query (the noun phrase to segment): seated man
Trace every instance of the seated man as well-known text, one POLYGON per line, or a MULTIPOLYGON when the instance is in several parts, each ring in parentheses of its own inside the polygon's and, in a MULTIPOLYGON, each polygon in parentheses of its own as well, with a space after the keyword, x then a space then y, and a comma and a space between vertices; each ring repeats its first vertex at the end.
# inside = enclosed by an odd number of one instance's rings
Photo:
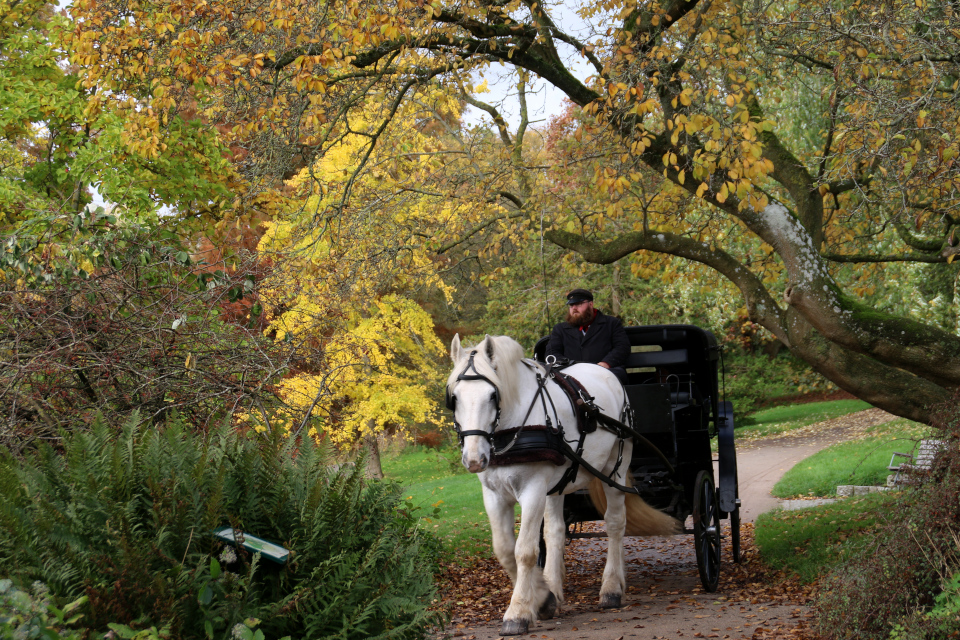
POLYGON ((630 353, 630 342, 621 321, 615 317, 606 315, 594 308, 592 292, 584 289, 575 289, 567 294, 568 313, 566 322, 559 323, 553 329, 544 355, 581 362, 595 363, 614 372, 623 384, 627 381, 625 366, 630 353))

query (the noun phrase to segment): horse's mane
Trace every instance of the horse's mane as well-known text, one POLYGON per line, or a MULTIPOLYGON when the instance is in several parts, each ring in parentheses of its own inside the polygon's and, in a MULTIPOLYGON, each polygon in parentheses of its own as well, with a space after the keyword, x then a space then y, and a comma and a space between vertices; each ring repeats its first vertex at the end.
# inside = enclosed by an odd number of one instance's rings
MULTIPOLYGON (((475 350, 474 365, 478 372, 488 378, 499 390, 503 408, 511 406, 517 401, 521 365, 524 360, 524 351, 522 346, 509 336, 487 336, 473 347, 464 346, 465 354, 475 350)), ((447 382, 447 388, 452 391, 458 376, 467 366, 470 358, 464 357, 456 365, 447 382)))

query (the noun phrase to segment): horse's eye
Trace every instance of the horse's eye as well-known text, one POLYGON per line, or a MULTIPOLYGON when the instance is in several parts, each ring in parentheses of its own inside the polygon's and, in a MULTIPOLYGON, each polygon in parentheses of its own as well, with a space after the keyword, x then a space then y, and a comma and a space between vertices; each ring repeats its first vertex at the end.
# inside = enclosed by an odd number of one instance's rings
POLYGON ((496 392, 492 392, 490 396, 490 400, 495 403, 497 402, 497 396, 496 392))

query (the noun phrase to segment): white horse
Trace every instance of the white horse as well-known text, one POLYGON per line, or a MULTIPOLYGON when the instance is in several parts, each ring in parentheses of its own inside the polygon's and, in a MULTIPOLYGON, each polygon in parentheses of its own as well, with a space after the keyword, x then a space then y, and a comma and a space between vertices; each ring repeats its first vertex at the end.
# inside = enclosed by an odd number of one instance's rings
MULTIPOLYGON (((524 634, 536 620, 552 617, 563 602, 565 524, 563 518, 563 494, 547 495, 573 464, 538 461, 492 467, 492 439, 487 434, 524 425, 562 424, 565 440, 576 450, 580 435, 571 401, 555 381, 549 378, 542 390, 549 398, 538 396, 537 372, 544 376, 544 366, 523 357, 523 348, 508 336, 488 336, 473 348, 462 347, 458 334, 451 343, 451 356, 454 366, 447 383, 447 396, 462 443, 462 462, 469 471, 479 474, 485 507, 490 520, 494 552, 515 586, 500 632, 503 636, 524 634), (546 563, 542 571, 537 565, 541 523, 546 546, 546 563), (522 509, 519 536, 514 539, 514 506, 518 501, 522 509)), ((634 494, 627 494, 603 484, 581 466, 572 481, 561 490, 565 494, 594 485, 592 492, 604 496, 606 504, 597 507, 604 516, 608 541, 608 552, 600 593, 601 608, 619 608, 626 585, 623 549, 623 535, 666 535, 678 533, 679 522, 650 506, 634 494)), ((622 485, 626 485, 633 442, 628 438, 621 445, 619 436, 601 426, 584 437, 582 460, 622 485)), ((620 421, 628 401, 623 388, 614 374, 599 365, 583 363, 565 368, 563 372, 577 379, 587 390, 602 413, 620 421)))

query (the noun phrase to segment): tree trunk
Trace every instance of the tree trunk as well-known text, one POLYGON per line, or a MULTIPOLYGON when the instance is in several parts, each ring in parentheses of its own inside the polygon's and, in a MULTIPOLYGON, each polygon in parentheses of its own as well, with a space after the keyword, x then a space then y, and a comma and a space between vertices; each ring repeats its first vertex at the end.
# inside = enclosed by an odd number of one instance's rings
POLYGON ((372 479, 383 479, 384 475, 382 469, 377 435, 373 430, 373 420, 370 420, 368 424, 370 430, 363 440, 367 455, 365 473, 366 477, 372 479))
POLYGON ((613 283, 611 287, 611 302, 610 315, 620 318, 621 304, 619 293, 621 270, 619 263, 614 265, 613 272, 613 283))

